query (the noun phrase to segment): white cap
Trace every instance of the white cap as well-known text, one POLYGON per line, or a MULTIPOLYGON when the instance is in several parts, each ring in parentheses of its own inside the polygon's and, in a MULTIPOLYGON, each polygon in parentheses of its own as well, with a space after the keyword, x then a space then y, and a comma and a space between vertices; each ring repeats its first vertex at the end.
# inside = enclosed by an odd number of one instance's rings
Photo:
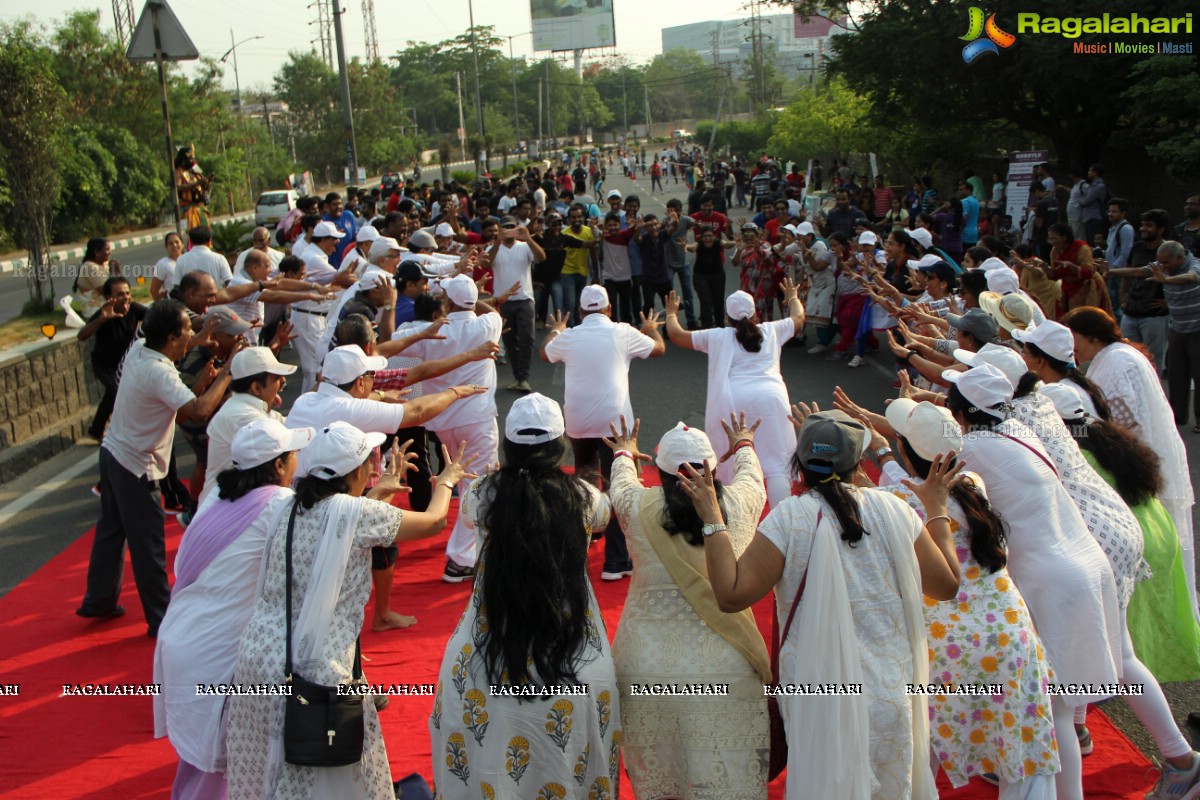
POLYGON ((878 237, 873 231, 864 231, 858 238, 858 244, 869 245, 876 245, 878 242, 878 237))
POLYGON ((781 226, 778 230, 786 230, 793 234, 794 236, 799 234, 798 227, 792 224, 786 224, 788 225, 781 226))
POLYGON ((434 231, 434 235, 438 237, 454 237, 454 232, 453 228, 448 222, 442 222, 437 225, 434 231))
POLYGON ((656 450, 656 465, 670 475, 677 475, 681 464, 706 464, 711 470, 716 468, 716 455, 708 438, 702 429, 690 427, 679 421, 676 426, 664 434, 660 440, 656 450))
POLYGON ((618 189, 613 189, 606 194, 606 199, 618 198, 619 199, 623 197, 622 193, 618 189))
POLYGON ((1076 420, 1084 418, 1087 413, 1085 404, 1080 393, 1077 388, 1064 382, 1056 382, 1042 386, 1039 393, 1050 399, 1053 403, 1060 417, 1065 420, 1076 420))
POLYGON ((234 467, 244 471, 272 461, 285 453, 304 449, 312 442, 315 435, 314 429, 306 427, 289 429, 279 421, 269 418, 260 418, 240 428, 235 432, 230 447, 231 462, 234 467))
POLYGON ((1025 329, 1032 323, 1034 311, 1033 302, 1023 294, 1018 292, 1003 295, 990 291, 980 293, 978 300, 980 307, 995 319, 998 325, 1010 333, 1017 329, 1025 329))
POLYGON ((977 268, 985 273, 993 270, 1002 268, 1007 269, 1008 265, 998 257, 992 256, 983 261, 977 268))
POLYGON ((463 308, 474 308, 479 294, 478 288, 471 276, 464 274, 459 274, 448 280, 443 280, 440 285, 448 298, 457 306, 463 308))
POLYGON ((926 254, 911 265, 914 269, 919 270, 926 267, 930 267, 944 260, 936 254, 926 254))
POLYGON ((368 252, 368 258, 376 258, 385 255, 393 250, 399 252, 402 248, 396 239, 389 237, 377 235, 372 241, 371 247, 368 252))
POLYGON ((1001 419, 1002 414, 994 408, 999 405, 1011 401, 1013 397, 1013 385, 1001 370, 990 364, 984 364, 966 371, 947 370, 942 373, 943 379, 955 384, 963 395, 973 406, 1001 419))
POLYGON ((534 393, 523 396, 514 402, 506 418, 505 425, 505 439, 518 444, 540 444, 560 438, 565 434, 565 422, 561 408, 557 402, 539 393, 534 393))
POLYGON ((803 221, 796 225, 795 227, 797 235, 813 235, 815 232, 812 223, 808 221, 803 221))
POLYGON ((1002 295, 1019 291, 1019 277, 1016 272, 1007 266, 1002 265, 987 270, 986 274, 988 290, 1002 295))
POLYGON ((933 241, 931 232, 927 229, 920 227, 916 227, 909 231, 910 238, 920 244, 924 249, 928 249, 933 246, 933 241))
POLYGON ((387 359, 381 356, 367 356, 359 345, 344 345, 330 350, 324 357, 321 372, 323 381, 338 386, 352 382, 367 372, 387 368, 387 359))
POLYGON ((335 421, 317 433, 312 442, 305 450, 305 470, 307 475, 324 479, 330 479, 347 475, 365 462, 374 448, 383 444, 387 437, 384 433, 365 433, 347 422, 335 421))
POLYGON ((1074 337, 1070 329, 1056 321, 1048 320, 1039 325, 1022 330, 1018 329, 1011 331, 1014 339, 1023 343, 1033 344, 1050 357, 1070 364, 1074 364, 1074 337))
POLYGON ((374 226, 368 225, 364 225, 356 232, 356 242, 372 242, 379 238, 380 235, 378 231, 374 226))
POLYGON ((292 375, 298 367, 279 362, 270 348, 263 346, 246 347, 234 355, 230 367, 232 379, 236 380, 265 372, 276 375, 292 375))
POLYGON ((313 239, 328 237, 339 239, 343 238, 347 235, 338 229, 334 223, 327 221, 321 221, 314 227, 312 235, 313 239))
POLYGON ((972 367, 989 364, 1000 370, 1015 388, 1028 369, 1021 355, 1011 348, 1003 345, 992 343, 987 343, 976 352, 970 352, 961 348, 955 351, 954 355, 957 360, 972 367))
POLYGON ((580 308, 585 311, 599 311, 609 306, 609 299, 607 291, 601 285, 587 285, 582 289, 580 299, 580 308))
POLYGON ((728 316, 735 321, 744 319, 748 319, 754 315, 755 311, 755 303, 753 298, 746 292, 739 290, 730 295, 726 300, 725 305, 725 309, 728 316))
POLYGON ((917 455, 930 462, 937 456, 951 452, 960 453, 964 444, 961 430, 948 410, 928 402, 916 402, 907 398, 901 398, 892 401, 887 408, 886 418, 896 432, 908 441, 917 455))

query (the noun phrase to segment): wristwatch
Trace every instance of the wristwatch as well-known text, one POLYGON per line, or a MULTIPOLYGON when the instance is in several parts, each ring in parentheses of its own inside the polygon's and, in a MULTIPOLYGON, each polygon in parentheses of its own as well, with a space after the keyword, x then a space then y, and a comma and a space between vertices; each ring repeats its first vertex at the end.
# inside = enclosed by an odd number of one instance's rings
POLYGON ((721 523, 715 524, 706 524, 702 527, 701 532, 704 537, 708 537, 717 532, 723 531, 727 531, 728 529, 726 525, 721 523))
POLYGON ((893 450, 888 446, 884 446, 875 451, 873 455, 877 461, 887 456, 893 455, 893 450))
POLYGON ((390 305, 385 305, 380 308, 380 311, 387 312, 391 312, 394 308, 394 306, 390 305))

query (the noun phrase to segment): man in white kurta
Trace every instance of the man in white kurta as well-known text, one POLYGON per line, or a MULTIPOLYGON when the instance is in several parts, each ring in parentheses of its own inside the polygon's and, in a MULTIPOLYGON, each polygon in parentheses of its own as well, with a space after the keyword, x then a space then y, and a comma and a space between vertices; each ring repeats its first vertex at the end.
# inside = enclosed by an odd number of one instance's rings
MULTIPOLYGON (((293 304, 292 311, 293 336, 303 375, 302 391, 306 392, 314 385, 324 354, 319 347, 328 322, 327 318, 333 307, 333 300, 320 301, 305 301, 293 304)), ((320 222, 313 229, 312 243, 304 252, 307 280, 327 286, 337 277, 337 272, 329 261, 330 254, 336 249, 337 243, 345 235, 329 222, 320 222)))

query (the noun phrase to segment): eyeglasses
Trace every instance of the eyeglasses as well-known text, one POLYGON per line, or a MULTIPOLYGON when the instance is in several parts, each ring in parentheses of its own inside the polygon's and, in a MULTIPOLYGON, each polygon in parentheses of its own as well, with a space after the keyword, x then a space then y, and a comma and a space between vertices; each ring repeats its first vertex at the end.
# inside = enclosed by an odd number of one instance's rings
POLYGON ((372 371, 367 371, 363 373, 363 377, 369 379, 373 382, 375 378, 375 371, 371 370, 372 371))

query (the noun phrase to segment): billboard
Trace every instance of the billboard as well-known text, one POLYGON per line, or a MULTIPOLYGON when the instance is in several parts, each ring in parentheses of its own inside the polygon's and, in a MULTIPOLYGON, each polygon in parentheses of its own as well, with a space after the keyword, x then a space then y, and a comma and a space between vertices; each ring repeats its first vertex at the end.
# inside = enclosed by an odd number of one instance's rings
POLYGON ((613 13, 613 0, 530 0, 534 50, 539 51, 560 51, 615 46, 615 29, 613 13))
POLYGON ((1006 195, 1007 199, 1005 213, 1011 216, 1014 226, 1022 223, 1029 204, 1030 190, 1034 180, 1033 174, 1036 165, 1048 162, 1049 153, 1045 150, 1011 152, 1007 180, 1006 195))

